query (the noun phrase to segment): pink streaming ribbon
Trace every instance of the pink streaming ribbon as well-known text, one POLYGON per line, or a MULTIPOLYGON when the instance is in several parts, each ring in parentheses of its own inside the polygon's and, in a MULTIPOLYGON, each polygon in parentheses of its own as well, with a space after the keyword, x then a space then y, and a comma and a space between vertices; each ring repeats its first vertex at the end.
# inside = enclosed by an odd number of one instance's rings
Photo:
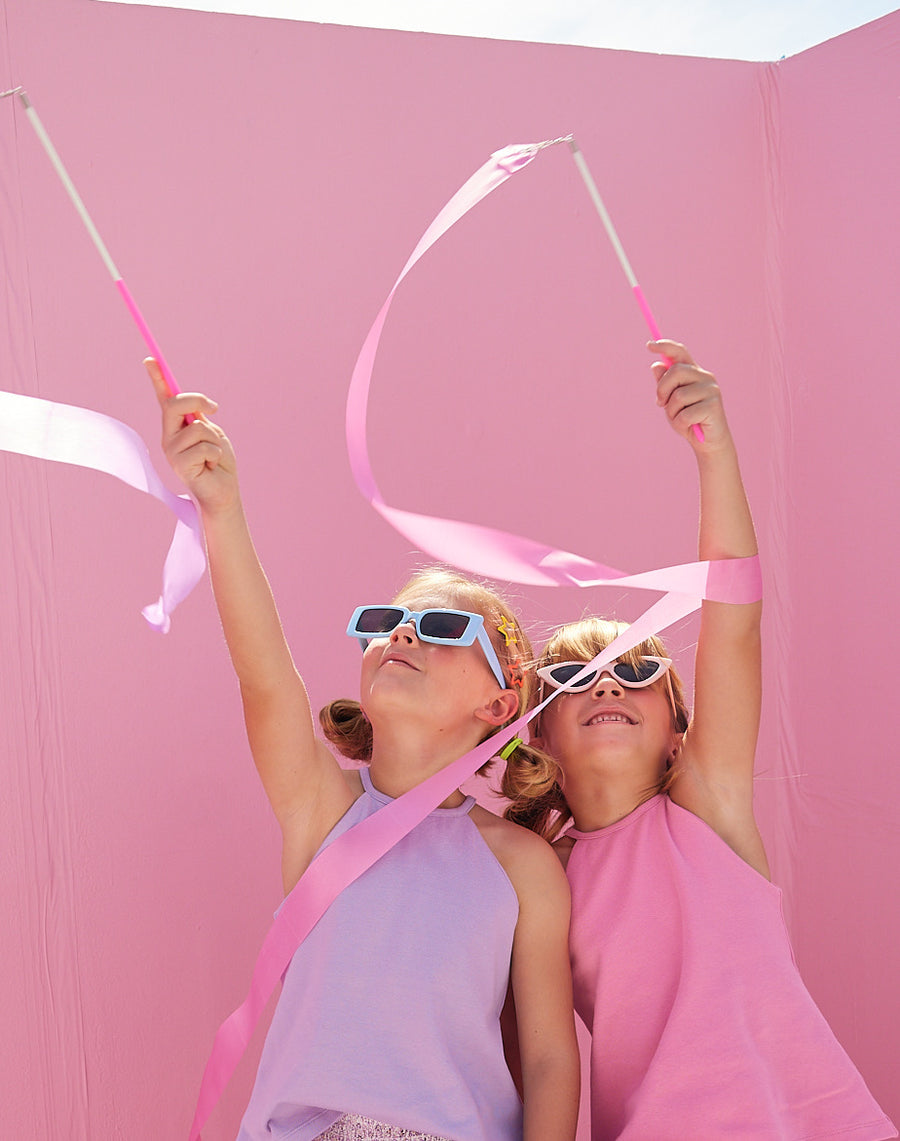
MULTIPOLYGON (((378 343, 394 293, 414 264, 454 222, 552 143, 505 147, 490 158, 464 185, 431 223, 401 272, 366 337, 354 369, 347 400, 346 429, 349 459, 357 486, 376 511, 422 551, 470 571, 524 584, 589 586, 613 584, 667 592, 581 671, 599 667, 698 608, 704 598, 737 603, 753 602, 762 596, 758 558, 698 562, 632 575, 525 538, 483 526, 408 512, 385 504, 373 476, 366 441, 367 401, 378 343)), ((541 704, 461 758, 343 834, 316 857, 287 898, 269 930, 256 962, 247 998, 219 1028, 202 1080, 189 1141, 199 1141, 201 1130, 245 1050, 263 1009, 299 946, 337 896, 511 740, 561 691, 555 689, 541 704)))
POLYGON ((398 287, 418 260, 458 219, 511 176, 529 164, 542 149, 569 138, 507 147, 495 153, 455 194, 426 230, 398 277, 364 341, 353 372, 346 408, 346 436, 351 468, 359 490, 377 512, 419 549, 471 572, 530 585, 565 585, 592 586, 613 584, 696 595, 698 604, 704 598, 730 602, 749 602, 760 597, 758 563, 754 558, 692 563, 631 575, 572 553, 558 550, 532 540, 488 527, 409 512, 385 504, 371 470, 366 437, 368 397, 376 353, 387 314, 398 287))

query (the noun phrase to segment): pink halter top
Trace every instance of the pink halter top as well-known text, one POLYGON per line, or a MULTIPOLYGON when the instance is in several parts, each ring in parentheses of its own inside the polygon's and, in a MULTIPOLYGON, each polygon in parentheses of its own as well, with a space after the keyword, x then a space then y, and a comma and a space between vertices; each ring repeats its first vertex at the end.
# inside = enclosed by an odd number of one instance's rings
POLYGON ((592 1141, 677 1141, 734 1138, 743 1141, 876 1141, 897 1136, 810 997, 797 971, 782 914, 781 892, 742 860, 699 818, 660 795, 644 803, 622 821, 593 833, 571 832, 576 841, 566 867, 574 901, 570 942, 577 1010, 592 1032, 591 1085, 592 1141))

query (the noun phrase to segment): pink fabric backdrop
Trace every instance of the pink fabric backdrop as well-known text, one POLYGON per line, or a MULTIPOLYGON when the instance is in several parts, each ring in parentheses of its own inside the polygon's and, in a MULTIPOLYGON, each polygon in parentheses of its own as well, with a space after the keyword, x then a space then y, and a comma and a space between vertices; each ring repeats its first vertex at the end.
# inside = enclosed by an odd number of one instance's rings
MULTIPOLYGON (((898 304, 896 100, 900 12, 775 66, 298 24, 69 0, 0 0, 0 89, 25 85, 183 386, 210 390, 237 445, 254 529, 314 702, 355 690, 359 651, 340 631, 353 604, 389 594, 417 559, 354 492, 343 449, 343 400, 358 346, 405 257, 436 210, 494 148, 576 131, 663 330, 686 340, 722 380, 760 530, 767 575, 767 702, 759 759, 759 810, 777 878, 786 888, 797 957, 812 992, 887 1111, 900 1119, 896 1076, 898 867, 895 663, 880 647, 900 618, 893 582, 897 470, 892 446, 899 405, 889 337, 898 304)), ((279 892, 278 840, 244 743, 236 691, 207 587, 199 588, 164 639, 146 628, 138 609, 154 597, 171 523, 160 505, 95 474, 0 454, 0 881, 8 920, 0 926, 0 1092, 4 1135, 38 1141, 178 1137, 188 1128, 198 1080, 216 1025, 238 1002, 279 892)), ((567 152, 547 152, 441 240, 396 299, 376 369, 371 436, 373 464, 388 502, 499 526, 636 571, 693 558, 696 502, 691 457, 655 414, 641 322, 567 152)), ((143 347, 19 108, 0 102, 1 387, 92 407, 125 419, 155 445, 158 417, 139 364, 143 347)), ((618 591, 521 590, 536 638, 585 607, 632 617, 647 601, 618 591)), ((250 1057, 208 1130, 209 1141, 232 1136, 254 1072, 250 1057)), ((684 656, 696 632, 688 622, 671 640, 684 656)))

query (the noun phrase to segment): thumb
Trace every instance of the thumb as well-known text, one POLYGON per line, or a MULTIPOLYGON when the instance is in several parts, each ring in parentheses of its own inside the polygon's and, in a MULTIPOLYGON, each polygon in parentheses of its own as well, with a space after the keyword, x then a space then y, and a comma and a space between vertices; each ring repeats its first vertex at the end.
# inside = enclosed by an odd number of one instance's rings
POLYGON ((152 357, 146 357, 143 362, 154 388, 155 393, 160 404, 164 404, 171 396, 168 386, 163 375, 162 370, 157 360, 152 357))

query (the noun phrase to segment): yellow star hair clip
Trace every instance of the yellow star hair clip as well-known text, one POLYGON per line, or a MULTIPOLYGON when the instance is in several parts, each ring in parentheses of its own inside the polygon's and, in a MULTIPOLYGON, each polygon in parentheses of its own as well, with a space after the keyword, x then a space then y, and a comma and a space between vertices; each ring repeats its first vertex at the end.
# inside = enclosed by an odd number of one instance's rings
POLYGON ((504 637, 506 648, 517 643, 517 632, 515 623, 510 621, 504 617, 497 627, 498 632, 504 637))

